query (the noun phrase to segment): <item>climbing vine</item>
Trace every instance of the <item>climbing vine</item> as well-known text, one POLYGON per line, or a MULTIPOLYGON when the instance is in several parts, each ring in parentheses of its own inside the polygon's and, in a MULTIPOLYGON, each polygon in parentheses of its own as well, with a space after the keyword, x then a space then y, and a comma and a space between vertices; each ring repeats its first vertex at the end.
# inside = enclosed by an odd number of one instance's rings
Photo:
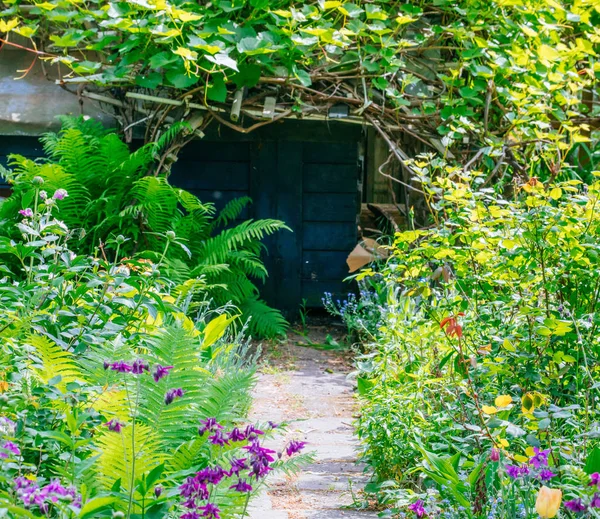
POLYGON ((122 2, 103 0, 5 0, 0 22, 1 43, 27 47, 51 69, 55 64, 57 82, 78 95, 102 100, 116 112, 125 130, 142 121, 147 128, 146 139, 156 137, 156 129, 173 119, 192 118, 200 132, 212 119, 243 133, 285 117, 322 118, 337 115, 348 122, 368 123, 386 140, 392 157, 403 163, 401 182, 418 190, 408 158, 413 153, 405 147, 407 138, 422 151, 433 151, 460 165, 487 171, 491 182, 506 176, 554 178, 579 166, 578 174, 592 170, 596 159, 594 133, 600 121, 597 96, 600 7, 595 0, 425 0, 409 3, 381 0, 294 2, 287 0, 216 0, 209 2, 158 0, 131 0, 122 2), (29 43, 15 40, 16 35, 30 39, 29 43))

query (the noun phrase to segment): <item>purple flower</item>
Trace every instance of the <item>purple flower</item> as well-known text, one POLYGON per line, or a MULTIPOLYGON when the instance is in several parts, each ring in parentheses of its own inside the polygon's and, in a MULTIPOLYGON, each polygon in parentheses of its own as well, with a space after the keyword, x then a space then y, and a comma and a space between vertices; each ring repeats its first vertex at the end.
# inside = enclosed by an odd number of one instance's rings
POLYGON ((229 488, 241 493, 247 493, 252 491, 253 489, 251 485, 244 480, 240 479, 239 479, 237 483, 237 484, 230 486, 229 488))
POLYGON ((106 360, 103 362, 103 366, 104 370, 108 370, 111 366, 110 362, 106 360))
POLYGON ((546 482, 550 480, 556 476, 552 471, 546 468, 547 469, 543 469, 539 474, 539 477, 542 482, 546 482))
POLYGON ((184 503, 184 506, 191 508, 195 508, 194 500, 197 499, 203 500, 208 499, 209 493, 207 488, 206 481, 198 477, 199 472, 196 476, 189 476, 183 484, 179 488, 181 496, 189 499, 188 503, 184 503), (187 505, 191 503, 191 507, 187 505))
POLYGON ((213 432, 219 429, 223 428, 216 420, 216 418, 208 418, 205 420, 200 420, 201 426, 198 431, 201 436, 207 432, 213 432))
POLYGON ((423 505, 423 500, 419 499, 415 502, 407 507, 414 512, 418 518, 424 517, 426 514, 426 512, 423 505))
POLYGON ((109 432, 110 431, 120 433, 122 429, 123 424, 117 420, 116 419, 112 419, 108 422, 104 424, 108 427, 109 432))
POLYGON ((548 456, 550 453, 550 449, 541 451, 536 447, 534 447, 534 455, 529 461, 529 463, 539 470, 542 466, 548 466, 548 456))
POLYGON ((135 374, 143 374, 144 371, 148 371, 149 367, 147 363, 145 363, 142 359, 138 359, 133 362, 133 364, 131 367, 132 373, 135 374))
POLYGON ((592 498, 590 505, 591 508, 600 508, 600 493, 595 493, 592 498))
POLYGON ((495 462, 499 461, 500 457, 500 451, 496 448, 492 448, 490 452, 490 456, 489 457, 491 461, 495 462))
POLYGON ((600 473, 596 472, 590 475, 590 482, 588 486, 595 486, 600 487, 600 473))
POLYGON ((20 210, 18 211, 20 215, 21 215, 24 217, 31 217, 33 216, 33 212, 31 208, 25 208, 27 209, 20 210))
POLYGON ((53 195, 53 198, 56 200, 62 200, 67 197, 68 197, 68 194, 66 190, 64 189, 57 189, 53 195))
POLYGON ((246 435, 236 427, 229 433, 228 437, 230 441, 236 442, 240 442, 246 440, 246 435))
POLYGON ((179 398, 183 396, 184 392, 181 388, 176 388, 178 389, 172 389, 168 390, 165 396, 164 400, 166 405, 168 405, 172 403, 175 399, 175 398, 179 398))
POLYGON ((124 361, 120 361, 114 362, 110 365, 110 369, 121 373, 128 373, 132 372, 133 368, 130 364, 128 364, 124 361))
POLYGON ((180 516, 180 519, 200 519, 200 515, 195 511, 189 511, 187 512, 186 512, 180 516))
POLYGON ((268 424, 269 425, 271 429, 275 429, 279 427, 279 424, 276 423, 272 421, 269 421, 268 424))
MULTIPOLYGON (((19 456, 21 453, 19 447, 11 441, 7 441, 2 445, 2 449, 10 452, 16 456, 19 456)), ((0 458, 8 459, 9 455, 7 452, 0 452, 0 458)))
POLYGON ((520 467, 512 465, 508 465, 506 468, 506 472, 509 477, 513 479, 516 479, 522 476, 528 475, 529 473, 529 468, 525 466, 520 467))
POLYGON ((586 511, 587 507, 584 503, 583 505, 581 498, 578 498, 568 501, 567 500, 564 504, 565 508, 576 513, 580 513, 586 511))
POLYGON ((230 442, 229 441, 226 436, 225 436, 221 430, 216 430, 212 435, 208 437, 208 441, 214 445, 222 446, 226 445, 230 442))
POLYGON ((247 438, 247 439, 252 440, 256 439, 259 435, 264 435, 264 432, 258 429, 254 426, 252 425, 248 425, 245 430, 245 434, 247 438))
POLYGON ((219 512, 220 512, 219 508, 215 505, 211 503, 206 503, 206 505, 199 507, 199 510, 203 510, 202 517, 206 517, 208 519, 220 519, 220 517, 219 512))
POLYGON ((45 190, 41 190, 39 193, 39 196, 41 200, 45 201, 48 197, 48 195, 46 191, 45 190))
POLYGON ((157 382, 168 375, 170 370, 173 369, 173 366, 165 366, 157 365, 153 374, 154 381, 157 382))
POLYGON ((299 452, 305 447, 306 443, 307 442, 302 442, 294 440, 292 440, 288 445, 285 450, 288 456, 291 456, 299 452))
POLYGON ((229 472, 228 473, 229 478, 233 475, 239 475, 239 473, 243 470, 248 468, 247 464, 246 463, 246 458, 241 458, 237 459, 233 459, 231 462, 231 468, 229 472))
POLYGON ((159 498, 162 493, 163 489, 163 488, 159 485, 154 488, 154 494, 156 498, 159 498))

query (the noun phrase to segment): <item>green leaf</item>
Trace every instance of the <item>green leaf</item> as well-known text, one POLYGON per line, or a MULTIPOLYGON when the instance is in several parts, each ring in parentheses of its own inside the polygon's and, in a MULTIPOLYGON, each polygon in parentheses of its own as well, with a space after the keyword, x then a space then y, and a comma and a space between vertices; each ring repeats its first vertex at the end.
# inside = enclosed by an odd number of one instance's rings
POLYGON ((141 86, 145 88, 154 89, 159 86, 162 82, 162 75, 157 72, 152 72, 145 75, 137 75, 135 80, 137 85, 141 86))
POLYGON ((166 78, 174 87, 182 89, 191 87, 197 83, 199 79, 198 77, 192 74, 187 74, 184 70, 180 69, 173 70, 166 71, 166 78))
POLYGON ((259 65, 253 64, 244 63, 244 64, 239 65, 239 72, 232 77, 233 82, 239 87, 245 87, 252 88, 258 84, 261 76, 261 68, 259 65))
POLYGON ((600 472, 600 447, 595 446, 592 450, 588 456, 585 465, 584 469, 586 473, 591 474, 596 472, 600 472))
POLYGON ((226 314, 222 314, 209 322, 203 330, 204 339, 202 347, 207 348, 211 346, 223 336, 229 324, 237 318, 237 315, 230 317, 226 314))
POLYGON ((84 519, 94 517, 94 514, 106 509, 115 503, 119 501, 119 498, 114 496, 108 496, 104 497, 97 497, 87 502, 82 508, 78 516, 79 519, 84 519))
POLYGON ((227 100, 227 88, 224 81, 222 75, 212 75, 211 78, 211 82, 208 87, 207 92, 207 98, 213 101, 223 103, 227 100))

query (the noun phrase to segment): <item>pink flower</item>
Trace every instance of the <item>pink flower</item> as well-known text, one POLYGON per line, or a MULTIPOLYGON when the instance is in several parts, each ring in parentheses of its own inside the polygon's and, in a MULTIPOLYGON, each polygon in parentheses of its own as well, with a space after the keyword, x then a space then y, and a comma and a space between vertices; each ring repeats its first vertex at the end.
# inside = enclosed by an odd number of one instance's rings
POLYGON ((17 211, 24 217, 31 217, 33 216, 33 212, 31 208, 27 208, 25 209, 17 211))
POLYGON ((62 200, 67 197, 68 197, 68 194, 66 190, 62 189, 57 189, 53 195, 53 198, 56 200, 62 200))

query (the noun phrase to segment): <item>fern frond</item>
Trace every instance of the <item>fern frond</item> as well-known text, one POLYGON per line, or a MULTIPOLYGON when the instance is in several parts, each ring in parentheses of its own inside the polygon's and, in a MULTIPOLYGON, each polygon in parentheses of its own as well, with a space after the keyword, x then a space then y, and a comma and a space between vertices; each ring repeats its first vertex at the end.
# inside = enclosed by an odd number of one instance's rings
POLYGON ((268 306, 265 302, 256 297, 251 297, 238 304, 245 318, 250 319, 248 324, 251 335, 256 336, 272 338, 285 334, 289 324, 282 315, 281 312, 268 306))
POLYGON ((38 335, 31 335, 26 339, 26 344, 32 348, 34 361, 33 366, 33 370, 39 380, 45 384, 55 377, 62 377, 58 385, 74 381, 81 378, 81 373, 71 352, 65 350, 47 337, 38 335))
POLYGON ((211 227, 211 231, 217 228, 225 226, 237 219, 246 206, 252 203, 251 197, 239 197, 241 198, 234 199, 227 203, 224 208, 220 212, 218 218, 214 221, 211 227))

